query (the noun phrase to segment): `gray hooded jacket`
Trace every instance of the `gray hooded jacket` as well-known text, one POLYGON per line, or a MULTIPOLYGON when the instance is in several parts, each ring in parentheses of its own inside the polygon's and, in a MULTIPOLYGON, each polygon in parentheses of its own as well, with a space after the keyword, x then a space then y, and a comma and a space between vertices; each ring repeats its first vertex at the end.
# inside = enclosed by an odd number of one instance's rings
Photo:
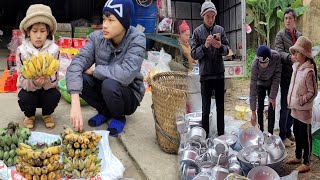
POLYGON ((81 94, 83 86, 83 80, 82 73, 95 63, 95 69, 93 76, 99 80, 103 80, 107 78, 113 79, 119 82, 124 86, 128 86, 132 90, 140 103, 144 95, 145 89, 143 82, 143 77, 140 72, 142 63, 145 55, 146 45, 146 39, 144 34, 134 27, 130 27, 127 31, 125 37, 117 49, 115 48, 110 40, 104 38, 102 30, 96 31, 90 34, 88 39, 88 43, 80 50, 79 54, 75 56, 67 70, 66 78, 67 82, 67 88, 69 93, 72 94, 76 93, 81 94))

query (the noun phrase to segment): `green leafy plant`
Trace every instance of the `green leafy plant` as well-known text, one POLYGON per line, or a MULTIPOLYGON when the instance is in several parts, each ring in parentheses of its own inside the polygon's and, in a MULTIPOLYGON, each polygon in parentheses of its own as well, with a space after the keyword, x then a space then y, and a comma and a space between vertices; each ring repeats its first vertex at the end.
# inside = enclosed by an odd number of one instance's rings
POLYGON ((251 73, 251 66, 253 61, 254 61, 256 54, 256 50, 252 48, 248 48, 247 50, 246 65, 246 77, 250 77, 251 73))
POLYGON ((280 1, 279 2, 280 7, 279 5, 277 12, 277 15, 279 23, 280 29, 284 28, 284 22, 283 24, 284 18, 284 13, 288 7, 292 8, 295 12, 298 18, 300 16, 305 12, 308 11, 309 7, 310 6, 304 6, 301 1, 302 0, 282 0, 280 1))
POLYGON ((258 44, 263 44, 266 42, 267 45, 270 46, 271 36, 270 38, 270 33, 273 28, 278 28, 274 25, 279 24, 280 28, 283 28, 284 24, 284 13, 287 8, 290 7, 296 12, 297 17, 298 17, 308 10, 308 6, 303 6, 301 0, 246 0, 246 20, 245 18, 247 24, 252 24, 253 22, 254 30, 259 33, 258 40, 258 44))

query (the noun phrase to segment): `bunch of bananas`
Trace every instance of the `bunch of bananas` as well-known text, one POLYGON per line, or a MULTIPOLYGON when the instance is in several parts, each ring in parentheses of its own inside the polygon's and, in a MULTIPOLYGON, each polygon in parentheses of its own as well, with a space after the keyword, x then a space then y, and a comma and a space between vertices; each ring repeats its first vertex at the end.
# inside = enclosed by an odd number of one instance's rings
POLYGON ((98 158, 99 149, 97 146, 99 142, 102 137, 101 135, 90 131, 82 132, 84 133, 75 132, 70 128, 64 125, 64 130, 61 134, 63 141, 63 153, 64 151, 63 161, 65 165, 64 171, 64 175, 69 178, 88 178, 96 176, 100 172, 101 168, 101 159, 98 158))
POLYGON ((74 56, 78 54, 80 50, 75 48, 60 48, 60 53, 64 53, 69 54, 73 56, 74 56))
POLYGON ((16 149, 17 157, 17 161, 16 170, 21 173, 28 180, 46 180, 61 179, 62 170, 64 169, 64 164, 61 162, 59 162, 60 157, 60 153, 62 150, 62 145, 54 146, 49 146, 49 147, 41 145, 33 147, 29 145, 24 143, 20 143, 18 148, 16 149))
POLYGON ((16 123, 10 122, 7 127, 8 128, 0 128, 0 160, 4 160, 4 163, 8 166, 12 166, 16 164, 16 158, 17 160, 16 153, 16 149, 19 144, 24 142, 28 139, 31 134, 30 130, 27 128, 20 128, 18 123, 16 123))
POLYGON ((19 70, 22 75, 27 79, 30 79, 35 78, 41 76, 49 76, 53 75, 57 72, 59 68, 60 62, 52 56, 47 52, 45 54, 43 58, 41 51, 40 53, 39 51, 38 57, 34 56, 34 55, 30 58, 24 61, 22 66, 19 67, 19 70))

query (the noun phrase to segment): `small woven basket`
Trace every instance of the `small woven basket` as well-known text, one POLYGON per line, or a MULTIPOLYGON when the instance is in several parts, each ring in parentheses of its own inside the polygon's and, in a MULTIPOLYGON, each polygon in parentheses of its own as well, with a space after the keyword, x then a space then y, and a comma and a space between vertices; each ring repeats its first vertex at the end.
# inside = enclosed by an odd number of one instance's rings
POLYGON ((180 136, 177 130, 176 122, 177 116, 182 114, 185 112, 187 99, 190 93, 188 90, 188 85, 190 81, 190 77, 186 73, 174 71, 172 72, 165 72, 156 74, 151 80, 151 84, 152 98, 153 103, 152 108, 155 122, 155 126, 157 139, 161 149, 167 153, 176 154, 178 151, 180 143, 180 136))

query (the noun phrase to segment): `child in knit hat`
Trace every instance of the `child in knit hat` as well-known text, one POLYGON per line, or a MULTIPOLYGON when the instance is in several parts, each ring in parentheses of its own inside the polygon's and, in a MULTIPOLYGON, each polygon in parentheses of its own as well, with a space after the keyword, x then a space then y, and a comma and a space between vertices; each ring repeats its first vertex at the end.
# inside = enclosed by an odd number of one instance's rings
MULTIPOLYGON (((42 4, 34 4, 29 7, 26 13, 26 17, 20 22, 20 29, 26 37, 22 44, 17 48, 16 57, 17 67, 21 66, 33 55, 38 56, 39 52, 44 55, 47 52, 55 58, 58 59, 59 53, 59 47, 51 40, 57 28, 57 23, 52 14, 50 7, 42 4)), ((26 116, 23 121, 23 125, 28 128, 34 129, 35 125, 35 118, 36 108, 42 108, 42 119, 48 129, 54 128, 55 124, 52 114, 57 106, 61 96, 57 88, 58 75, 56 74, 51 76, 45 75, 27 80, 20 72, 18 67, 18 78, 17 87, 20 88, 18 95, 19 100, 18 101, 20 107, 26 116)))
POLYGON ((88 42, 81 50, 79 54, 74 58, 67 70, 66 78, 67 82, 67 87, 72 99, 70 118, 73 126, 78 130, 83 130, 83 122, 81 110, 79 102, 80 95, 86 102, 97 110, 98 114, 90 118, 88 122, 90 126, 99 126, 111 119, 108 129, 111 136, 116 136, 122 132, 126 122, 126 116, 134 113, 143 98, 145 90, 143 82, 143 77, 140 71, 145 54, 146 44, 146 39, 144 34, 134 27, 130 26, 131 19, 133 16, 134 9, 132 0, 108 0, 102 10, 103 22, 103 29, 89 34, 88 42), (95 68, 90 67, 95 63, 95 68))
POLYGON ((311 125, 312 119, 312 113, 313 101, 317 95, 318 89, 317 80, 316 76, 317 72, 317 68, 312 53, 312 44, 310 40, 304 36, 300 36, 297 41, 289 50, 292 55, 291 58, 296 61, 293 65, 293 70, 289 89, 288 98, 288 108, 291 109, 291 115, 293 119, 293 130, 296 142, 295 158, 288 159, 287 162, 289 164, 299 164, 299 166, 295 169, 301 173, 310 171, 310 159, 312 147, 311 125))
POLYGON ((277 96, 279 84, 281 79, 281 65, 280 56, 278 52, 274 50, 270 50, 269 46, 261 45, 257 50, 256 54, 256 58, 253 62, 251 67, 250 88, 250 108, 252 111, 251 122, 254 127, 256 124, 257 114, 258 116, 258 122, 261 131, 264 131, 264 123, 263 117, 264 105, 264 101, 267 93, 269 98, 268 117, 268 132, 273 134, 275 119, 276 96, 277 96), (258 108, 256 113, 257 103, 256 104, 258 98, 258 108))

